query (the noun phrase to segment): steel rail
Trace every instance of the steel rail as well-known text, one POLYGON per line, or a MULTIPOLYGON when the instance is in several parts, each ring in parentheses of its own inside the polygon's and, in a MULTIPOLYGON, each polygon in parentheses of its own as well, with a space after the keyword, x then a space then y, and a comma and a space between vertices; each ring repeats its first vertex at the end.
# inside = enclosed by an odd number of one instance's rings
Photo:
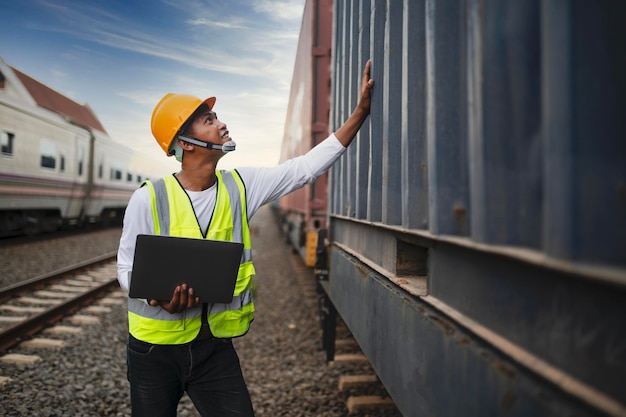
POLYGON ((111 260, 116 257, 116 252, 110 252, 96 257, 62 268, 60 268, 51 272, 39 275, 32 278, 0 289, 0 302, 3 302, 7 299, 12 297, 17 294, 29 289, 48 283, 68 273, 76 271, 88 266, 94 265, 111 260))
POLYGON ((52 307, 44 311, 10 327, 0 332, 0 352, 4 351, 20 343, 26 336, 30 336, 55 323, 71 313, 89 304, 97 298, 102 293, 110 291, 117 283, 117 279, 113 279, 52 307))
MULTIPOLYGON (((57 322, 66 316, 92 302, 102 294, 108 292, 117 285, 117 277, 89 289, 84 292, 53 306, 38 314, 32 316, 0 332, 0 352, 5 351, 23 341, 25 337, 31 336, 39 332, 43 329, 57 322)), ((74 265, 51 272, 1 290, 0 295, 0 300, 4 301, 8 297, 33 288, 61 277, 62 275, 110 260, 115 257, 115 253, 109 253, 74 265)))

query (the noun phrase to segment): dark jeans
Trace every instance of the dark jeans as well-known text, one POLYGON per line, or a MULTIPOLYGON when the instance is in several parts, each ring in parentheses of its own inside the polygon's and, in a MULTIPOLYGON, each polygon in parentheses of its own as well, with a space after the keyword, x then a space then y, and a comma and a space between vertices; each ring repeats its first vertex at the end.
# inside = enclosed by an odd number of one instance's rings
POLYGON ((136 417, 176 416, 177 406, 185 391, 203 417, 254 416, 250 397, 241 370, 238 356, 230 339, 217 339, 199 340, 183 345, 154 345, 140 341, 129 335, 127 354, 128 378, 130 383, 132 415, 136 417))

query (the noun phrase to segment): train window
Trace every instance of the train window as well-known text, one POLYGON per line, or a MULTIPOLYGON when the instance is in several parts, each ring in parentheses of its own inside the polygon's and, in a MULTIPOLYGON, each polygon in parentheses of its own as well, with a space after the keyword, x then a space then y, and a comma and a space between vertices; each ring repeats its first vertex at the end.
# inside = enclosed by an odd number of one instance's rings
POLYGON ((112 168, 111 167, 110 174, 110 179, 113 180, 118 180, 118 181, 122 179, 122 172, 120 169, 112 168))
POLYGON ((78 158, 77 171, 78 176, 82 176, 83 175, 83 171, 84 157, 85 151, 83 147, 79 148, 78 158))
POLYGON ((127 183, 128 182, 132 182, 132 173, 128 172, 126 176, 127 183))
POLYGON ((103 164, 102 161, 99 165, 98 170, 98 178, 102 179, 103 177, 103 164))
POLYGON ((57 153, 55 144, 51 141, 45 139, 41 141, 40 148, 41 157, 40 162, 40 167, 48 169, 56 169, 56 155, 57 153))
POLYGON ((59 168, 60 172, 65 172, 65 157, 64 155, 60 155, 60 166, 59 168))
POLYGON ((10 132, 3 131, 0 137, 1 152, 3 156, 13 156, 14 150, 14 134, 10 132))
POLYGON ((142 177, 141 175, 137 175, 136 180, 137 178, 137 183, 141 183, 142 181, 142 177))

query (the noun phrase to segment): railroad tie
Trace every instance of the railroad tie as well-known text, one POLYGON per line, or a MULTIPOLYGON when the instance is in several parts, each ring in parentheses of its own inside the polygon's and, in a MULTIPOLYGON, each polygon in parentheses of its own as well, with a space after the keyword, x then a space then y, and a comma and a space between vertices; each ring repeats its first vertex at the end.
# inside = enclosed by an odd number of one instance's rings
POLYGON ((31 364, 40 361, 41 357, 37 355, 13 354, 7 354, 0 357, 0 361, 7 363, 16 364, 31 364))
POLYGON ((87 315, 76 314, 72 316, 68 319, 73 323, 78 324, 97 324, 101 321, 98 317, 87 315))
POLYGON ((348 398, 346 403, 349 413, 353 413, 367 408, 371 408, 386 407, 395 406, 395 404, 390 397, 372 396, 352 396, 348 398))
POLYGON ((98 305, 92 305, 85 308, 85 311, 91 313, 110 313, 111 309, 107 307, 98 305))
POLYGON ((377 376, 372 374, 366 375, 343 375, 339 377, 339 382, 338 387, 340 391, 346 390, 346 389, 359 386, 378 382, 377 376))
POLYGON ((366 356, 364 354, 360 353, 353 353, 349 354, 336 354, 333 361, 335 363, 361 362, 366 362, 367 360, 366 356))
POLYGON ((44 333, 59 334, 77 334, 82 333, 83 329, 79 327, 71 326, 59 325, 55 325, 55 326, 48 328, 44 330, 44 333))
POLYGON ((20 343, 20 347, 33 348, 59 348, 65 346, 65 342, 62 340, 46 338, 32 338, 34 339, 27 340, 20 343))

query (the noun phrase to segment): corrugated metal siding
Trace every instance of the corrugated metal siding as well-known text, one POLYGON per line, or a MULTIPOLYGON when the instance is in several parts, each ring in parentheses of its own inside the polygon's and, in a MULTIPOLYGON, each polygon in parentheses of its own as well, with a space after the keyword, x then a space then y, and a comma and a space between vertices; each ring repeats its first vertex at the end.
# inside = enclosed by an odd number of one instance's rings
POLYGON ((372 75, 376 82, 370 119, 344 159, 333 170, 331 213, 441 235, 463 236, 480 243, 531 248, 558 259, 626 265, 626 129, 623 122, 626 67, 623 56, 623 3, 576 1, 418 0, 392 1, 337 1, 334 19, 333 80, 331 128, 339 127, 357 103, 360 74, 366 60, 372 57, 372 75))
POLYGON ((329 199, 331 255, 328 293, 400 409, 408 415, 580 415, 626 415, 626 396, 620 382, 626 377, 626 219, 626 19, 626 2, 570 0, 404 0, 337 1, 334 6, 331 129, 339 128, 357 103, 361 72, 368 57, 372 59, 373 94, 371 115, 344 157, 332 168, 329 199), (394 283, 412 281, 428 284, 416 293, 394 283))

